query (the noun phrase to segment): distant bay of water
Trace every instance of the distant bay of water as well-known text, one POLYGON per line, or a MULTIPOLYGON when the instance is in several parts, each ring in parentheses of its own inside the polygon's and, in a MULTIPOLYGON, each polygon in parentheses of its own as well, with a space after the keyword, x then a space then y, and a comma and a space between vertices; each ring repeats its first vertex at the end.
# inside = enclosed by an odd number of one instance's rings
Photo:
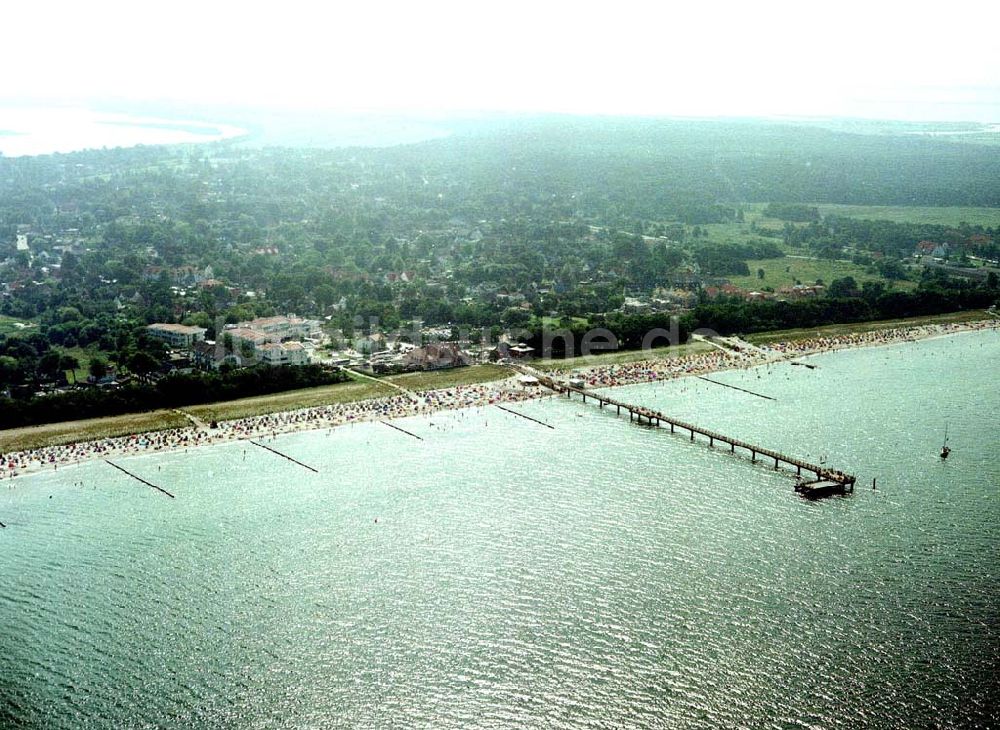
POLYGON ((237 126, 200 121, 187 121, 98 112, 87 109, 64 107, 38 108, 16 108, 0 106, 0 153, 10 157, 70 152, 79 150, 150 145, 207 142, 244 136, 247 132, 237 126))
POLYGON ((1000 409, 1000 336, 994 331, 814 356, 815 370, 786 364, 715 374, 714 379, 773 397, 772 401, 691 378, 615 389, 616 396, 769 447, 859 474, 855 495, 811 503, 796 496, 790 476, 573 400, 552 398, 511 407, 554 426, 553 430, 490 407, 399 420, 419 441, 377 422, 279 437, 267 444, 319 469, 318 475, 248 443, 123 459, 125 467, 177 494, 171 500, 99 462, 0 484, 0 644, 0 727, 120 727, 251 728, 353 727, 644 728, 997 728, 1000 603, 1000 453, 996 416, 1000 409), (953 450, 949 461, 937 458, 946 427, 953 450))

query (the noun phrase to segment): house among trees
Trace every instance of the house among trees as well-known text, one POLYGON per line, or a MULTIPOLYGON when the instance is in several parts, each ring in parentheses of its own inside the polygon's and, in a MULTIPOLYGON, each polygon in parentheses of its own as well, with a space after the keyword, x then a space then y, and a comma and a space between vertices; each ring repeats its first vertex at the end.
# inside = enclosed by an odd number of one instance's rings
POLYGON ((778 293, 786 297, 797 299, 815 297, 821 296, 825 290, 825 286, 821 284, 805 285, 799 284, 789 287, 783 287, 778 290, 778 293))
POLYGON ((202 370, 219 370, 225 363, 234 367, 242 367, 250 363, 249 359, 243 357, 240 352, 228 352, 223 344, 212 341, 204 340, 196 343, 192 349, 192 362, 195 367, 202 370))
POLYGON ((491 361, 518 359, 526 358, 533 353, 535 349, 522 342, 514 345, 504 342, 502 342, 488 354, 491 361))
POLYGON ((746 300, 749 291, 728 283, 725 283, 720 286, 705 286, 704 291, 706 296, 713 299, 722 296, 738 297, 746 300))
POLYGON ((308 364, 310 360, 309 352, 300 342, 291 341, 287 342, 267 342, 256 349, 262 364, 273 366, 298 365, 308 364))
POLYGON ((413 271, 404 271, 400 272, 387 272, 385 275, 385 280, 389 283, 409 283, 415 281, 416 277, 416 273, 413 271))
POLYGON ((147 326, 147 333, 152 337, 164 342, 169 346, 175 348, 189 349, 197 342, 204 340, 207 330, 202 327, 190 326, 168 323, 155 323, 147 326))
POLYGON ((433 370, 451 368, 469 365, 471 360, 470 356, 453 343, 432 343, 423 347, 412 349, 403 356, 402 363, 405 369, 412 370, 433 370))
POLYGON ((923 240, 918 243, 915 250, 915 256, 922 257, 943 258, 948 255, 948 243, 937 243, 933 241, 923 240))
MULTIPOLYGON (((263 352, 262 348, 268 344, 278 344, 293 340, 321 337, 321 323, 317 320, 305 319, 289 315, 260 318, 240 323, 234 326, 227 326, 222 335, 224 343, 231 346, 231 351, 238 351, 248 358, 257 353, 263 352)), ((287 348, 283 350, 270 348, 264 360, 271 360, 275 364, 299 364, 300 356, 296 354, 290 354, 293 350, 297 353, 297 348, 287 348)), ((310 359, 306 356, 304 362, 310 359)))
POLYGON ((246 322, 239 323, 238 327, 259 333, 265 336, 269 342, 278 342, 291 339, 313 338, 321 336, 321 322, 317 320, 306 319, 292 315, 259 318, 246 322))
POLYGON ((236 327, 234 328, 228 328, 223 331, 223 341, 227 344, 227 340, 231 341, 233 350, 246 351, 251 354, 256 348, 272 341, 266 334, 255 330, 244 327, 236 327))

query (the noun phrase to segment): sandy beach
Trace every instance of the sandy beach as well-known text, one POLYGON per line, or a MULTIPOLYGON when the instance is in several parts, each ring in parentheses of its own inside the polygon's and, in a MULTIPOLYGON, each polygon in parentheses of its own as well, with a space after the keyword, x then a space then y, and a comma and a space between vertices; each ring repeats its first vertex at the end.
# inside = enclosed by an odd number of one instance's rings
MULTIPOLYGON (((352 423, 430 414, 438 411, 512 403, 552 396, 548 390, 523 385, 516 376, 499 381, 383 397, 351 403, 327 405, 219 422, 215 428, 203 424, 3 454, 0 459, 3 477, 8 479, 48 470, 54 471, 98 459, 110 459, 154 452, 181 452, 201 446, 249 439, 272 438, 284 433, 328 429, 352 423)), ((999 319, 962 323, 920 325, 833 336, 822 336, 756 346, 731 337, 720 341, 712 352, 649 359, 625 364, 595 365, 580 369, 575 375, 584 379, 590 388, 614 387, 758 366, 836 350, 894 344, 969 331, 1000 328, 999 319)), ((566 378, 566 372, 550 372, 552 378, 566 378)))

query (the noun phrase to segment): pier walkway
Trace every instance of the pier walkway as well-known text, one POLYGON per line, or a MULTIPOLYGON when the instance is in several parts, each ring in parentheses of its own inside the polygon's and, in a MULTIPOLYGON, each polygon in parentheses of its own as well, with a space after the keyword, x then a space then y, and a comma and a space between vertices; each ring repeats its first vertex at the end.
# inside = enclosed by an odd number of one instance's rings
MULTIPOLYGON (((669 427, 672 434, 678 430, 689 432, 692 442, 697 434, 708 439, 709 447, 714 447, 717 442, 728 445, 732 454, 738 448, 749 452, 754 463, 760 458, 773 459, 775 470, 783 465, 794 469, 800 478, 804 472, 815 474, 815 481, 832 485, 837 493, 852 491, 856 480, 855 476, 750 443, 671 417, 652 409, 623 402, 605 395, 592 392, 560 382, 524 365, 515 365, 517 369, 536 378, 541 384, 559 394, 572 398, 574 394, 581 396, 584 403, 589 399, 597 402, 600 408, 613 407, 620 416, 623 410, 629 413, 630 421, 647 422, 650 426, 669 427)), ((805 495, 810 494, 809 490, 798 489, 805 495)))

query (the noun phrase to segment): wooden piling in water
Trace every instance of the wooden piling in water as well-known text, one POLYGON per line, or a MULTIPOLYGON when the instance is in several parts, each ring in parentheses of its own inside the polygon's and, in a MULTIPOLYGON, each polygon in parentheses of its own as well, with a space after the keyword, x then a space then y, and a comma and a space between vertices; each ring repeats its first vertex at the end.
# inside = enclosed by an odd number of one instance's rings
POLYGON ((252 440, 247 440, 252 444, 269 451, 299 465, 315 473, 319 473, 317 469, 297 460, 292 457, 277 450, 260 443, 252 440))
POLYGON ((510 409, 498 404, 495 404, 497 408, 512 414, 547 427, 554 430, 556 428, 550 424, 510 409))
POLYGON ((162 493, 171 498, 175 498, 175 495, 164 489, 132 473, 120 466, 114 463, 109 460, 105 459, 106 463, 138 481, 162 493))
POLYGON ((714 384, 744 392, 758 397, 770 400, 776 400, 775 398, 758 393, 736 386, 717 381, 701 376, 695 376, 699 379, 714 384))
POLYGON ((392 424, 386 421, 379 421, 387 426, 410 436, 419 440, 423 440, 422 437, 408 431, 392 424))

